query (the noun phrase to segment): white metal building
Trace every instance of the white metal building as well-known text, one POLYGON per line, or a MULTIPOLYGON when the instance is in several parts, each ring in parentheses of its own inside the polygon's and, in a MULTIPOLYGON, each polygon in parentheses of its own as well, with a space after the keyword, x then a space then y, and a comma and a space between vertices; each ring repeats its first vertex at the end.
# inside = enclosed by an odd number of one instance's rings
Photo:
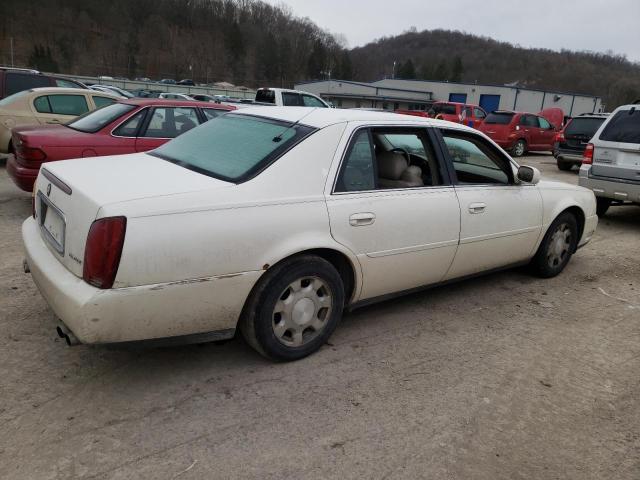
POLYGON ((562 108, 565 114, 571 116, 602 111, 602 101, 600 97, 589 95, 528 89, 515 86, 507 86, 396 79, 384 79, 376 82, 366 83, 337 80, 329 80, 303 83, 295 85, 296 89, 306 91, 320 96, 340 108, 382 108, 391 110, 402 109, 425 109, 434 101, 451 101, 481 105, 488 112, 496 110, 509 110, 535 112, 554 107, 562 108))

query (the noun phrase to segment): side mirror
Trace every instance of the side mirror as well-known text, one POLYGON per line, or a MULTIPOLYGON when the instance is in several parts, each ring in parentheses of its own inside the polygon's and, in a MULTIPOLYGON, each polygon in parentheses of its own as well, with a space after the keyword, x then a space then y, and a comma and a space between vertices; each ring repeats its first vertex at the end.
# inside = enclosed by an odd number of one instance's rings
POLYGON ((527 183, 533 184, 537 184, 540 180, 541 175, 539 170, 537 168, 528 166, 520 166, 518 169, 517 176, 520 181, 527 183))

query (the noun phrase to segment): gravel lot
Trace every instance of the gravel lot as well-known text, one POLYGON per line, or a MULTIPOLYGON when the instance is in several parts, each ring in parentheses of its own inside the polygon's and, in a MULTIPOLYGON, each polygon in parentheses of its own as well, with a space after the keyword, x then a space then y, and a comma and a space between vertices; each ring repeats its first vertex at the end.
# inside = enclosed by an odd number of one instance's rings
MULTIPOLYGON (((327 346, 311 357, 292 364, 273 364, 261 358, 241 341, 161 349, 67 346, 55 336, 53 316, 29 276, 22 272, 21 221, 30 214, 30 195, 18 190, 8 178, 0 160, 0 456, 0 479, 202 479, 225 478, 282 479, 332 478, 531 479, 640 479, 640 207, 614 207, 602 221, 593 242, 578 252, 563 274, 551 280, 534 279, 521 270, 499 273, 368 307, 347 316, 327 346)), ((535 155, 522 162, 540 167, 544 176, 577 183, 576 172, 559 172, 550 155, 535 155)))

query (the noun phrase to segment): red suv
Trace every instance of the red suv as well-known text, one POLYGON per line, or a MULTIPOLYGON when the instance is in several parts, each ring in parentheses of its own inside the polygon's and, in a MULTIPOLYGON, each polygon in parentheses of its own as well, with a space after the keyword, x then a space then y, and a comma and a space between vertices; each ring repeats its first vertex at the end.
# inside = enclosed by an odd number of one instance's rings
POLYGON ((553 151, 557 128, 543 117, 535 114, 510 111, 494 111, 488 115, 479 129, 504 149, 510 151, 514 157, 520 157, 528 151, 553 151))
POLYGON ((471 127, 478 128, 487 116, 486 112, 480 107, 476 105, 453 102, 435 102, 429 111, 430 117, 463 124, 471 127))

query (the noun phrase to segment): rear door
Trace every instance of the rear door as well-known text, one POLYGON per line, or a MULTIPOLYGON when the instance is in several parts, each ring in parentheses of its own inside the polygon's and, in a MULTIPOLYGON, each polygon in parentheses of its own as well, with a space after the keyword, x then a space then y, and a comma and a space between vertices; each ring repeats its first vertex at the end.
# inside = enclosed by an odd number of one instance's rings
POLYGON ((640 107, 628 107, 616 112, 601 128, 594 138, 593 142, 595 146, 593 164, 591 171, 594 175, 640 181, 640 107))
POLYGON ((185 132, 199 125, 200 121, 197 114, 196 108, 190 107, 170 107, 155 107, 147 117, 139 135, 136 141, 136 151, 142 152, 154 149, 185 132))
POLYGON ((84 94, 56 93, 47 93, 49 94, 37 96, 33 100, 33 107, 35 115, 39 123, 44 124, 63 124, 89 111, 90 107, 84 94))

